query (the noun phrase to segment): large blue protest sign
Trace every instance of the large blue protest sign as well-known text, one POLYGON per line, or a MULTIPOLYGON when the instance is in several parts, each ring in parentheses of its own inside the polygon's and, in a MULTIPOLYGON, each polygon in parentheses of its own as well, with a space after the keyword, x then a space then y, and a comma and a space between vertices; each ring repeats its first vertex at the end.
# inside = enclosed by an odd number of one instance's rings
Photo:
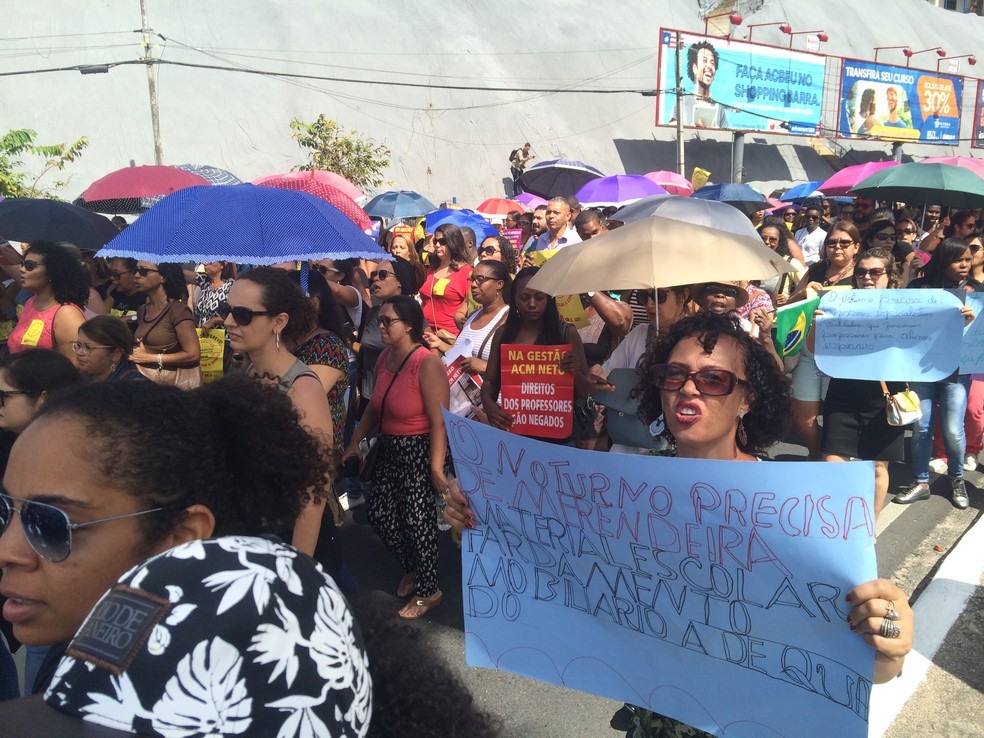
POLYGON ((821 296, 820 309, 824 312, 814 320, 816 363, 821 371, 832 377, 892 381, 937 381, 945 378, 957 369, 963 324, 960 314, 961 300, 944 290, 926 289, 887 289, 883 290, 832 290, 821 296))
POLYGON ((842 137, 871 138, 941 144, 955 144, 959 141, 963 78, 942 73, 856 60, 843 60, 838 135, 842 137))
MULTIPOLYGON (((815 135, 821 120, 825 58, 821 56, 715 37, 710 37, 680 32, 683 88, 681 103, 683 124, 687 127, 711 128, 815 135)), ((658 87, 665 92, 676 88, 676 31, 662 29, 658 70, 658 87)), ((657 97, 656 125, 675 125, 676 96, 663 93, 657 97)))
POLYGON ((462 545, 467 664, 505 670, 649 708, 719 736, 865 736, 875 653, 845 626, 847 589, 875 577, 873 491, 873 463, 727 462, 595 453, 518 437, 445 413, 459 484, 471 504, 478 526, 464 533, 462 545))
POLYGON ((972 374, 977 375, 984 374, 984 293, 966 293, 964 296, 965 304, 971 306, 975 319, 965 327, 959 360, 960 372, 964 374, 972 374))

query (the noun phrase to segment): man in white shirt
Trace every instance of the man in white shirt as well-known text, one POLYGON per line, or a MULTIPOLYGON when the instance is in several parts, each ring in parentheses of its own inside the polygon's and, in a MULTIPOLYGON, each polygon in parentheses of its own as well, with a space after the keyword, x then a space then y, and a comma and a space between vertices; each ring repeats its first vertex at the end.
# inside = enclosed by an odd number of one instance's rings
POLYGON ((539 236, 533 250, 558 250, 572 244, 580 243, 581 239, 570 224, 571 209, 567 199, 563 197, 554 197, 548 203, 546 213, 547 231, 539 236))
POLYGON ((801 248, 807 266, 817 262, 819 258, 820 250, 826 237, 826 231, 819 226, 822 219, 822 213, 819 207, 812 205, 807 210, 804 219, 805 226, 797 231, 794 235, 794 239, 801 248))

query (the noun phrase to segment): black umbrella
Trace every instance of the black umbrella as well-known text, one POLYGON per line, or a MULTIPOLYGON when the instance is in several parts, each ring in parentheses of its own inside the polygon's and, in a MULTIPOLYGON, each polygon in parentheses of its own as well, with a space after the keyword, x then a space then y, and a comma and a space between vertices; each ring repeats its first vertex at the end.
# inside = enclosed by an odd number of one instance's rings
POLYGON ((65 202, 54 200, 9 198, 0 202, 0 235, 16 241, 29 242, 40 240, 71 242, 81 249, 96 251, 121 232, 106 216, 65 202))

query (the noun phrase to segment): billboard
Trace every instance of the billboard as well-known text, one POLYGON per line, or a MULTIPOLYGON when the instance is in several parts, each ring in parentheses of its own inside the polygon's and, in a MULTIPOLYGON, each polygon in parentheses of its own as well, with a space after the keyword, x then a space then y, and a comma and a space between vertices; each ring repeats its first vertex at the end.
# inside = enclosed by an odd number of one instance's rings
POLYGON ((844 60, 842 68, 841 93, 838 133, 841 137, 866 138, 952 145, 958 143, 963 79, 953 75, 857 60, 844 60))
MULTIPOLYGON (((683 125, 687 127, 815 135, 821 119, 825 57, 728 39, 680 32, 683 98, 681 104, 683 125)), ((658 88, 667 92, 657 97, 656 125, 675 125, 676 96, 670 92, 676 88, 676 31, 661 29, 661 37, 658 72, 658 88)))
POLYGON ((974 111, 974 119, 973 136, 971 144, 973 148, 984 148, 984 80, 978 80, 977 85, 976 97, 974 111))

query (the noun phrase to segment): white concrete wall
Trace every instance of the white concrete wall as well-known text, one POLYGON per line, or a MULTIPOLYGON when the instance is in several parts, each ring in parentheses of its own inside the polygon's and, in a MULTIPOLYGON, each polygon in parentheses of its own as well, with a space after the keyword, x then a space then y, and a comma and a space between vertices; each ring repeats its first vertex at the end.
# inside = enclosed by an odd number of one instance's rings
MULTIPOLYGON (((655 88, 659 27, 702 30, 697 0, 544 0, 534 3, 505 0, 148 0, 151 27, 168 38, 153 50, 164 59, 320 75, 466 85, 522 87, 655 88)), ((613 139, 668 140, 673 131, 653 127, 655 99, 634 94, 609 95, 493 93, 375 86, 322 81, 299 81, 163 66, 157 72, 166 163, 206 163, 228 169, 245 179, 289 169, 304 159, 287 126, 293 116, 312 121, 321 112, 390 146, 394 162, 386 177, 393 185, 418 190, 436 201, 454 196, 468 205, 502 193, 509 150, 529 139, 540 159, 564 155, 584 160, 611 174, 624 171, 613 139)), ((71 167, 72 179, 63 196, 74 197, 101 174, 129 164, 154 162, 145 69, 137 65, 114 68, 109 74, 86 76, 73 72, 0 77, 0 129, 34 127, 44 142, 66 141, 85 134, 93 141, 81 160, 71 167)), ((743 3, 747 23, 789 20, 797 31, 823 28, 830 34, 827 53, 871 59, 874 46, 906 43, 918 49, 943 44, 952 55, 975 52, 984 31, 984 19, 940 10, 921 0, 824 0, 820 2, 753 0, 743 3)), ((139 0, 5 0, 0 41, 0 73, 138 58, 139 0)), ((965 88, 963 136, 969 139, 974 82, 965 88)), ((918 156, 950 154, 952 148, 906 145, 906 152, 918 156)), ((755 30, 756 42, 786 44, 775 27, 755 30)), ((883 52, 879 60, 903 64, 902 52, 883 52)), ((936 56, 927 54, 913 61, 935 66, 936 56)), ((807 143, 774 136, 773 143, 807 143)), ((704 136, 726 141, 729 134, 711 133, 704 136)))

